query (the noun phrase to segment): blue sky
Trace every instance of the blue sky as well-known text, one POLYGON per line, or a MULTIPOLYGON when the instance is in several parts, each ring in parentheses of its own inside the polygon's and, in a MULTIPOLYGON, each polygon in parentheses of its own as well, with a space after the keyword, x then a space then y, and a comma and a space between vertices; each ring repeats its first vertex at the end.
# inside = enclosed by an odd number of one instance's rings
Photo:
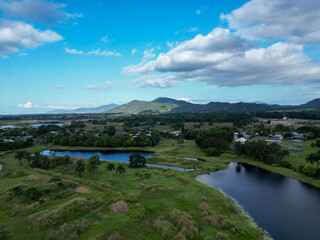
POLYGON ((289 104, 300 104, 320 96, 319 80, 320 76, 319 51, 320 37, 320 2, 313 0, 294 0, 289 2, 284 0, 256 0, 248 1, 236 0, 214 1, 84 1, 0 0, 0 82, 1 86, 0 105, 0 114, 31 113, 46 113, 53 109, 68 109, 103 105, 111 103, 122 104, 135 99, 148 100, 163 96, 200 103, 215 101, 238 102, 238 101, 289 104))

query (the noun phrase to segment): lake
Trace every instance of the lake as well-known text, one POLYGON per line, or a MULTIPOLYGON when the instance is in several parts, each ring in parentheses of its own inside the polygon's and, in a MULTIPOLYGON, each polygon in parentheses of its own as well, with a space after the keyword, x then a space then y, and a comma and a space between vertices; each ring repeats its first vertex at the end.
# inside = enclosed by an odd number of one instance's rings
POLYGON ((262 228, 268 231, 273 238, 277 240, 315 240, 320 239, 320 189, 303 183, 257 167, 245 164, 230 163, 228 169, 223 170, 207 174, 199 175, 196 179, 201 182, 219 189, 236 200, 254 219, 255 222, 262 228))
MULTIPOLYGON (((143 156, 147 158, 148 157, 156 156, 153 152, 139 151, 54 151, 46 150, 42 152, 40 152, 44 155, 50 155, 54 154, 57 156, 63 156, 68 155, 74 157, 86 158, 87 159, 94 155, 99 155, 100 159, 100 160, 109 161, 116 161, 129 163, 129 159, 130 155, 134 153, 138 153, 143 156)), ((151 164, 145 164, 148 166, 152 166, 166 168, 174 169, 180 171, 189 171, 194 169, 184 169, 184 168, 165 165, 151 164)))

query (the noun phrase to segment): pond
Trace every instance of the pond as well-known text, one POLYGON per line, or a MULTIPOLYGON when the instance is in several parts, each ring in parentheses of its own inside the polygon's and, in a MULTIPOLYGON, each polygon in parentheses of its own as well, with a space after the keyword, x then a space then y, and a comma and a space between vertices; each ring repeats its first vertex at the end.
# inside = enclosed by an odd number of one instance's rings
POLYGON ((1 127, 0 125, 0 129, 12 128, 16 128, 16 126, 12 125, 2 125, 1 127))
POLYGON ((65 125, 61 123, 40 123, 38 124, 31 124, 31 127, 36 128, 38 128, 42 126, 49 126, 53 125, 57 126, 62 127, 65 125))
POLYGON ((196 179, 201 182, 219 189, 236 200, 254 219, 259 226, 268 231, 271 236, 277 240, 312 240, 320 239, 320 189, 303 183, 257 167, 245 164, 230 163, 228 169, 223 170, 207 174, 199 175, 196 179))
MULTIPOLYGON (((68 155, 74 157, 86 158, 87 159, 94 155, 99 155, 100 159, 100 160, 111 161, 116 161, 129 163, 129 159, 130 155, 134 153, 138 153, 143 156, 147 158, 148 157, 156 156, 153 152, 139 151, 54 151, 46 150, 42 152, 40 152, 44 155, 50 155, 54 154, 57 156, 63 156, 68 155)), ((194 169, 186 169, 184 168, 165 165, 151 164, 145 164, 149 166, 150 166, 174 169, 180 171, 189 171, 194 169)))

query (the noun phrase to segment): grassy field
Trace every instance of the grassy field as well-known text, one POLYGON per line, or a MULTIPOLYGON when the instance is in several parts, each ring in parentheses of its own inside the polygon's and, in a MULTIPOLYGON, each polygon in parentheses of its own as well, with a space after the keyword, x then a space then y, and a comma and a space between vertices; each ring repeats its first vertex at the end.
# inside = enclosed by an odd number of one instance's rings
MULTIPOLYGON (((0 222, 9 224, 2 228, 2 236, 6 228, 13 239, 173 239, 177 236, 181 239, 185 235, 187 239, 224 239, 226 233, 231 239, 261 239, 261 232, 251 225, 247 218, 238 214, 228 198, 222 195, 219 191, 198 182, 194 179, 195 175, 209 171, 214 171, 226 165, 207 158, 206 162, 196 161, 196 166, 203 169, 191 172, 181 172, 173 170, 153 168, 133 169, 127 167, 120 186, 120 176, 114 172, 110 182, 110 173, 106 169, 107 162, 103 162, 99 167, 96 173, 85 172, 82 179, 75 174, 73 169, 43 170, 30 168, 25 165, 21 167, 14 158, 14 153, 9 153, 1 158, 1 162, 6 163, 6 169, 1 173, 0 184, 0 222), (121 199, 126 202, 128 210, 122 214, 117 214, 110 210, 111 205, 121 199), (42 192, 41 200, 35 201, 31 200, 25 196, 28 188, 35 187, 42 192), (84 194, 77 193, 73 190, 79 186, 85 187, 92 192, 84 194), (24 180, 31 175, 39 176, 38 180, 30 182, 24 180), (211 215, 205 216, 203 212, 198 210, 199 206, 211 215), (19 184, 23 193, 15 189, 19 184), (61 179, 57 182, 52 182, 54 177, 61 179)), ((164 155, 170 154, 172 157, 155 157, 147 160, 150 162, 189 167, 195 165, 194 161, 182 159, 183 156, 191 156, 205 157, 192 141, 186 141, 182 146, 171 140, 162 142, 159 146, 146 149, 164 155)), ((37 146, 26 150, 32 152, 47 149, 68 149, 54 146, 37 146)))

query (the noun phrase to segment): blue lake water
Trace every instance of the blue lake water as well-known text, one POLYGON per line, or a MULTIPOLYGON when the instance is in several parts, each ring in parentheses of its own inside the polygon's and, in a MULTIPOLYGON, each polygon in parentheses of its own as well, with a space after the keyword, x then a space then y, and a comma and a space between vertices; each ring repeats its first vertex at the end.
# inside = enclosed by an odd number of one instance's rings
MULTIPOLYGON (((63 156, 68 155, 74 157, 86 158, 87 159, 94 155, 99 155, 100 159, 100 160, 109 161, 116 161, 129 163, 129 159, 130 155, 134 153, 138 153, 145 157, 150 157, 155 156, 154 153, 150 152, 142 151, 54 151, 46 150, 41 153, 44 155, 50 155, 54 154, 57 156, 63 156)), ((184 169, 184 168, 165 165, 151 164, 146 164, 147 166, 151 166, 158 167, 174 169, 180 171, 188 171, 193 169, 184 169)))
POLYGON ((228 169, 223 170, 207 174, 199 175, 196 179, 201 182, 219 189, 228 195, 236 199, 239 203, 254 219, 259 226, 268 231, 275 240, 320 240, 320 189, 303 183, 257 167, 245 164, 230 163, 228 169))

